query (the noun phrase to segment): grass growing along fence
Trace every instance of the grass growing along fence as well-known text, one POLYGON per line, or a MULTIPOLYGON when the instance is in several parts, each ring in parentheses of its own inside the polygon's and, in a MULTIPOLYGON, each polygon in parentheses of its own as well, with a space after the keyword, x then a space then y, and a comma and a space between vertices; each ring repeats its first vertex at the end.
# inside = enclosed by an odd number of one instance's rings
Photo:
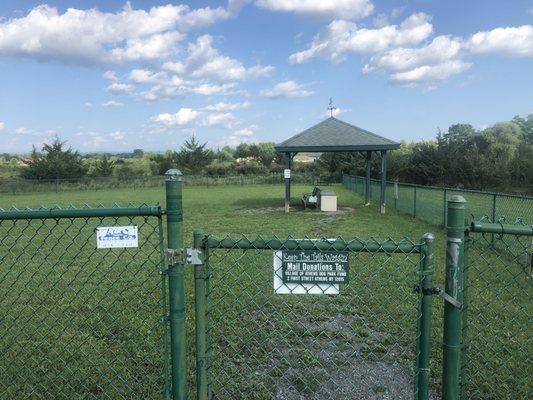
MULTIPOLYGON (((160 188, 164 187, 163 176, 157 176, 91 177, 86 177, 67 179, 34 180, 22 179, 10 179, 0 180, 0 193, 10 194, 40 192, 82 191, 80 190, 93 191, 123 188, 123 189, 160 188)), ((267 174, 213 175, 184 175, 184 186, 220 186, 262 184, 282 184, 284 180, 282 172, 267 174)), ((321 182, 322 178, 314 174, 304 173, 295 173, 292 178, 293 183, 317 184, 321 182)), ((334 180, 338 181, 338 177, 334 180)))
MULTIPOLYGON (((445 226, 446 216, 446 202, 452 195, 461 195, 468 199, 468 212, 475 220, 487 215, 493 222, 502 219, 508 222, 513 222, 520 218, 524 223, 533 223, 533 196, 527 196, 462 189, 428 186, 401 183, 397 183, 397 191, 395 187, 395 183, 388 181, 386 188, 386 199, 387 207, 410 215, 421 220, 434 225, 445 226)), ((343 186, 350 190, 361 195, 365 194, 365 178, 363 177, 343 174, 342 179, 343 186)), ((379 201, 381 180, 371 179, 371 185, 370 192, 372 200, 379 201)))

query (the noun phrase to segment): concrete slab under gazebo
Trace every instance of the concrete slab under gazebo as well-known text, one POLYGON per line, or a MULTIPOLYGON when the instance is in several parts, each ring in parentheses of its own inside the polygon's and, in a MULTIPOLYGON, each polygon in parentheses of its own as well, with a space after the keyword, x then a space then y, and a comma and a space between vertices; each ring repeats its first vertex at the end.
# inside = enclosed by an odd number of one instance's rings
POLYGON ((365 159, 365 205, 370 205, 370 184, 371 162, 372 152, 378 152, 381 156, 381 179, 380 212, 385 214, 385 206, 386 202, 385 195, 386 184, 387 152, 398 148, 401 144, 340 120, 332 116, 275 146, 276 151, 285 154, 285 212, 289 212, 290 204, 291 180, 291 161, 295 154, 301 152, 311 153, 336 152, 359 152, 365 159))

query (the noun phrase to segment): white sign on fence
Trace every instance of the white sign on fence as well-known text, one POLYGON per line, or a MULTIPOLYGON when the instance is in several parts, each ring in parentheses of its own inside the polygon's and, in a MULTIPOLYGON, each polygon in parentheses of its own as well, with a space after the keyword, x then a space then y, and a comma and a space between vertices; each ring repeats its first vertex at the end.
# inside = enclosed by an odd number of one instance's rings
POLYGON ((275 251, 273 256, 274 278, 274 288, 276 294, 339 294, 339 284, 321 283, 283 283, 282 251, 275 251))
POLYGON ((291 170, 289 169, 285 169, 284 172, 284 178, 286 179, 290 179, 291 177, 291 170))
POLYGON ((97 248, 127 248, 138 247, 138 226, 117 226, 115 227, 98 227, 96 230, 97 248))

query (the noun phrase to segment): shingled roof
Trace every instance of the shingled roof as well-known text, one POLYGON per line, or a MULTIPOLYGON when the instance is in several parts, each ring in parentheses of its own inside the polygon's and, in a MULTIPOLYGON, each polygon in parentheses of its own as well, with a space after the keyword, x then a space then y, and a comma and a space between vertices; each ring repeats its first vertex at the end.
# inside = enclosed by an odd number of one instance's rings
POLYGON ((391 150, 399 148, 400 144, 388 139, 363 129, 340 120, 334 117, 331 117, 274 146, 277 152, 332 152, 353 151, 376 150, 391 150))

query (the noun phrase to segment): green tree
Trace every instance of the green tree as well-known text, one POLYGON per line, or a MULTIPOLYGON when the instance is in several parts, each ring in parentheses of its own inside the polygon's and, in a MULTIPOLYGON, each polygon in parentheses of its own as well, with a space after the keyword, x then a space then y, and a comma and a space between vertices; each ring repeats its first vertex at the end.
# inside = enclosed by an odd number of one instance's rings
POLYGON ((50 144, 44 144, 40 153, 34 147, 29 157, 26 161, 27 167, 23 168, 21 172, 22 177, 29 179, 59 179, 78 178, 84 176, 87 170, 79 153, 71 148, 65 148, 66 143, 57 138, 50 144))
POLYGON ((112 161, 108 155, 104 154, 103 156, 96 161, 91 174, 97 177, 103 177, 112 176, 115 165, 115 161, 112 161))
POLYGON ((258 156, 257 156, 261 164, 265 166, 265 167, 269 167, 273 161, 275 157, 276 153, 275 148, 275 144, 272 142, 263 142, 265 143, 260 143, 256 145, 258 156))
POLYGON ((208 143, 200 144, 193 135, 190 139, 185 142, 181 149, 176 155, 177 166, 182 169, 184 172, 199 173, 208 165, 211 163, 214 158, 214 154, 211 150, 206 148, 207 144, 208 143))

